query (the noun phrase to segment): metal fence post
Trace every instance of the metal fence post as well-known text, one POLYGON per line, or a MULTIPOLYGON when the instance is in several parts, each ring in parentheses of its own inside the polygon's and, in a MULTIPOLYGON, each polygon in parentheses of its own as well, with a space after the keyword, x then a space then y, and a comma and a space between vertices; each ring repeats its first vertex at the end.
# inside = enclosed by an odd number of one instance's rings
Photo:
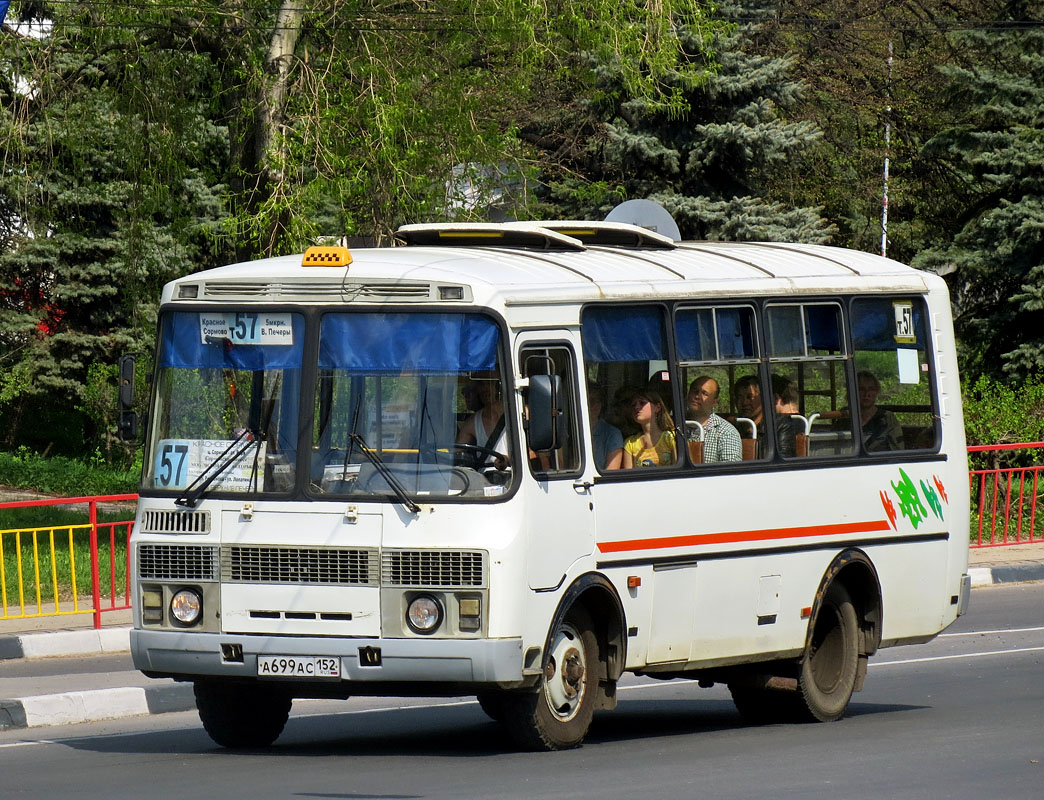
POLYGON ((97 499, 91 499, 89 503, 90 547, 93 605, 93 621, 95 629, 101 629, 100 581, 99 570, 98 544, 97 499))

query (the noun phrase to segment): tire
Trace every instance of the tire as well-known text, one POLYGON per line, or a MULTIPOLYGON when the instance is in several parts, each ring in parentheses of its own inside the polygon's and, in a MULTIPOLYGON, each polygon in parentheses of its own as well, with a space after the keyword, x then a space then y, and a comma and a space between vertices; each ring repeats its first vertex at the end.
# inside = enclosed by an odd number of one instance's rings
POLYGON ((590 617, 582 607, 573 606, 552 635, 542 681, 535 691, 505 694, 505 722, 517 744, 529 750, 561 750, 579 746, 588 732, 595 707, 599 673, 599 648, 590 617))
POLYGON ((292 698, 283 692, 268 687, 207 681, 195 681, 194 688, 197 709, 204 728, 210 737, 218 744, 227 748, 256 748, 268 746, 276 740, 285 726, 292 703, 292 698))
POLYGON ((829 586, 815 619, 805 654, 800 663, 797 682, 801 713, 808 719, 826 722, 839 719, 847 708, 856 684, 859 655, 859 619, 850 595, 842 584, 835 582, 829 586))
POLYGON ((492 720, 498 722, 504 722, 508 714, 508 710, 509 698, 502 692, 493 691, 478 694, 477 699, 482 711, 492 720))

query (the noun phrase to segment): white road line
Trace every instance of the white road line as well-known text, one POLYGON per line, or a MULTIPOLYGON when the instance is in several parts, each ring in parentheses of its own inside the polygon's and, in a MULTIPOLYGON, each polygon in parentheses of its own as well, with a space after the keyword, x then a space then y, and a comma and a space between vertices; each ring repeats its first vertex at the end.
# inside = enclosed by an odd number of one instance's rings
POLYGON ((976 658, 988 656, 1005 655, 1044 651, 1044 646, 1039 647, 1021 648, 962 654, 958 654, 910 659, 891 661, 882 661, 870 662, 869 667, 875 667, 952 660, 976 658))
POLYGON ((946 633, 940 634, 938 638, 951 637, 962 637, 984 635, 990 635, 1008 633, 1016 633, 1037 632, 1044 631, 1044 626, 1038 626, 1036 627, 986 630, 954 633, 946 633))

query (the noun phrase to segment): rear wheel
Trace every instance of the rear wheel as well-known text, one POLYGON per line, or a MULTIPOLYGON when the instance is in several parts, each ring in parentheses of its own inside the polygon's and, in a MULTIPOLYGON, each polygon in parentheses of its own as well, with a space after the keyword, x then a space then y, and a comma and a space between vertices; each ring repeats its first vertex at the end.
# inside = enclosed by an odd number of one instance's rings
POLYGON ((815 619, 812 633, 798 672, 798 694, 802 713, 809 718, 820 721, 832 721, 841 717, 846 709, 856 685, 859 656, 859 619, 850 595, 844 586, 836 582, 828 588, 815 619))
POLYGON ((553 634, 541 683, 536 691, 506 695, 505 721, 517 742, 528 749, 555 750, 578 746, 584 739, 593 717, 599 672, 598 668, 599 648, 590 617, 584 609, 575 606, 567 614, 553 634))
POLYGON ((293 699, 285 693, 269 687, 208 681, 195 681, 194 691, 198 713, 208 735, 219 745, 230 748, 252 748, 269 746, 280 735, 288 718, 293 699))

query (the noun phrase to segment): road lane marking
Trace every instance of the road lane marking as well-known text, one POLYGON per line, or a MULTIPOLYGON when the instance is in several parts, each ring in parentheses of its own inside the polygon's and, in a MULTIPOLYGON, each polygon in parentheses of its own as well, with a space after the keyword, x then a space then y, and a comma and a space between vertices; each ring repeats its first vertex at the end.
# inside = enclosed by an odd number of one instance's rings
POLYGON ((1008 633, 1018 633, 1037 632, 1044 631, 1044 626, 1008 629, 999 629, 951 633, 941 633, 938 638, 951 637, 962 637, 982 635, 990 635, 1008 633))
POLYGON ((1004 655, 1044 651, 1044 646, 1039 647, 1021 648, 961 654, 957 654, 890 661, 878 661, 870 663, 870 667, 886 666, 904 664, 923 663, 937 661, 953 660, 975 658, 987 656, 1004 655))

